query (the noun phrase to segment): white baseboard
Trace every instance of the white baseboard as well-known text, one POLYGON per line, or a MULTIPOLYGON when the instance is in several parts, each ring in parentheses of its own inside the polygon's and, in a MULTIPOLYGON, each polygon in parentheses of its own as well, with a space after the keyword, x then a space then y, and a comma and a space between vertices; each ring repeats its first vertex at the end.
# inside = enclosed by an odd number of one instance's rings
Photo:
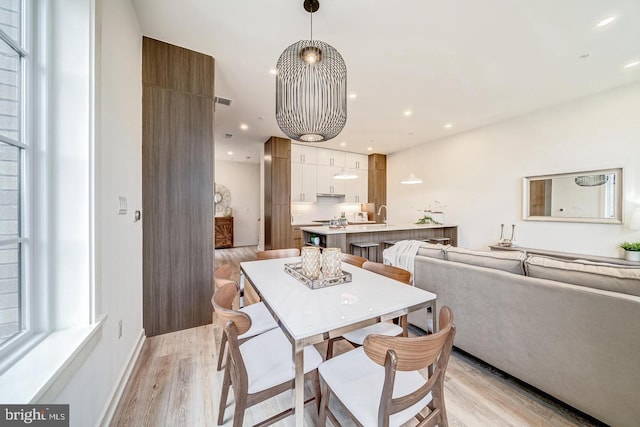
POLYGON ((103 427, 109 427, 125 388, 137 361, 146 338, 144 330, 142 328, 140 335, 134 348, 115 388, 113 391, 108 404, 105 409, 103 415, 99 417, 100 421, 98 426, 103 427))

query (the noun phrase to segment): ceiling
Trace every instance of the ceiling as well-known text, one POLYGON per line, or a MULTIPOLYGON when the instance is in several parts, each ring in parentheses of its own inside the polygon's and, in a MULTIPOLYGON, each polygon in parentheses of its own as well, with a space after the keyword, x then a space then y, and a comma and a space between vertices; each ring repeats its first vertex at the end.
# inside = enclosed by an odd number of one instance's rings
MULTIPOLYGON (((342 54, 348 69, 348 92, 357 94, 355 99, 349 99, 347 124, 341 134, 318 146, 362 153, 376 152, 387 154, 616 87, 640 81, 640 65, 624 68, 628 63, 640 60, 640 1, 636 0, 401 0, 320 0, 320 9, 313 17, 313 38, 328 42, 342 54), (605 27, 596 27, 597 22, 614 15, 617 19, 605 27)), ((271 135, 284 136, 275 122, 275 77, 270 73, 284 49, 296 41, 309 38, 310 21, 299 0, 132 0, 144 35, 211 55, 216 59, 215 96, 232 99, 231 106, 216 105, 215 130, 217 159, 258 162, 261 146, 271 135)))

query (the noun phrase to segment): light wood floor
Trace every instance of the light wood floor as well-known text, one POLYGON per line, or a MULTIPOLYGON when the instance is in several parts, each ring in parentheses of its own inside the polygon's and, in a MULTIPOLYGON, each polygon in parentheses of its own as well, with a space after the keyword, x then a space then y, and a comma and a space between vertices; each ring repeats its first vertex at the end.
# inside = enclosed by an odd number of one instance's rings
MULTIPOLYGON (((215 426, 222 375, 215 370, 221 330, 218 326, 208 325, 200 327, 158 336, 147 339, 112 421, 112 426, 215 426)), ((450 426, 593 426, 599 424, 583 417, 561 404, 496 370, 460 352, 454 350, 448 366, 445 382, 445 399, 450 426)), ((248 409, 245 418, 245 425, 252 425, 288 407, 292 401, 292 394, 287 392, 270 401, 248 409)), ((255 248, 216 249, 216 264, 227 262, 236 264, 242 260, 255 259, 255 248)), ((305 425, 314 426, 316 422, 315 405, 309 405, 305 412, 305 425)), ((232 392, 227 406, 224 426, 232 426, 233 398, 232 392)), ((338 406, 333 401, 332 406, 345 427, 351 425, 338 406)), ((335 353, 347 351, 350 347, 343 342, 337 342, 335 353)), ((275 425, 290 426, 295 425, 291 417, 275 425)), ((322 355, 325 351, 325 344, 317 346, 322 355)))

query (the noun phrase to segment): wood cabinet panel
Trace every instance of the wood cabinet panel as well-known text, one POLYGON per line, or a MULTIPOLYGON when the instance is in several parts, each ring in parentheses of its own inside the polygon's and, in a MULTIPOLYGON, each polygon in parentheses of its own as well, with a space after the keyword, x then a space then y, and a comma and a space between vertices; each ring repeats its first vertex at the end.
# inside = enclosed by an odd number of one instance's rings
POLYGON ((377 222, 383 222, 386 212, 383 212, 381 216, 377 214, 381 205, 386 204, 386 156, 381 154, 371 154, 369 157, 369 165, 368 174, 369 178, 368 183, 368 202, 374 204, 373 219, 377 222))
POLYGON ((291 197, 291 161, 290 157, 291 149, 290 140, 276 137, 272 137, 264 143, 264 232, 265 238, 264 245, 266 250, 288 248, 291 244, 291 213, 290 209, 291 197))
POLYGON ((213 57, 205 61, 200 54, 145 38, 143 46, 143 66, 146 80, 155 84, 143 84, 142 101, 142 186, 144 219, 143 224, 143 324, 147 337, 211 323, 211 307, 209 301, 213 291, 213 183, 213 99, 181 91, 174 88, 193 88, 199 85, 193 83, 192 76, 211 75, 198 79, 211 88, 199 87, 201 93, 213 93, 213 57), (182 84, 170 84, 180 77, 165 68, 179 67, 175 64, 182 61, 186 82, 182 84))
POLYGON ((162 87, 179 91, 185 93, 213 98, 214 80, 214 61, 212 57, 177 46, 158 41, 147 37, 143 37, 143 49, 142 76, 143 84, 162 87))
POLYGON ((215 217, 215 248, 228 248, 233 247, 234 231, 233 221, 233 217, 215 217))
POLYGON ((300 249, 302 248, 303 244, 302 237, 303 239, 303 233, 299 226, 292 226, 291 228, 291 232, 292 246, 290 247, 294 247, 300 249))

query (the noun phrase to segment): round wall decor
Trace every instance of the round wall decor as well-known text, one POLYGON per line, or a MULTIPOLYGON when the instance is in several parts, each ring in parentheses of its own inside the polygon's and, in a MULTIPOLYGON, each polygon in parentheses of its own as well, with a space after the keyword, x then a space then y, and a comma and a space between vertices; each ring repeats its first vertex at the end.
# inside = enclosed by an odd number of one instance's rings
POLYGON ((214 199, 215 213, 224 213, 226 209, 230 206, 231 196, 229 191, 226 186, 219 184, 215 185, 214 199))

